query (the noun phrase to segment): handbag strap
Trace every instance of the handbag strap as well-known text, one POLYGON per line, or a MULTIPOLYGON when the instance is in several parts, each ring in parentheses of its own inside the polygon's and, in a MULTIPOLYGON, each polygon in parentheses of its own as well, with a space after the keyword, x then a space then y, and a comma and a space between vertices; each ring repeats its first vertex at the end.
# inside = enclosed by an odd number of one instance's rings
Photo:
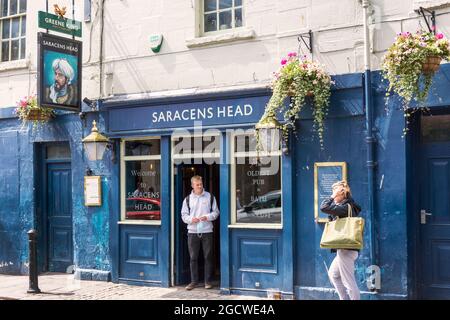
POLYGON ((348 216, 351 217, 352 217, 352 211, 351 206, 352 205, 348 204, 348 216))

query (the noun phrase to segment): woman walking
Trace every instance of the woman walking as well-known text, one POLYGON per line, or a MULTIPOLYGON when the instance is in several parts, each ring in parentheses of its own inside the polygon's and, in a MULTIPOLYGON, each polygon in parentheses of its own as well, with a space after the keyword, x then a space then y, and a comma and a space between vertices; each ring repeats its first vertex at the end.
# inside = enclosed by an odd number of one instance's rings
MULTIPOLYGON (((355 267, 355 262, 358 256, 359 250, 338 249, 333 251, 338 253, 332 262, 328 272, 329 277, 331 282, 337 291, 339 296, 340 300, 360 300, 360 293, 356 282, 354 273, 355 267)), ((348 209, 350 205, 353 217, 357 216, 361 210, 360 206, 354 201, 351 195, 351 191, 346 181, 340 181, 332 185, 333 193, 330 198, 323 201, 320 207, 321 211, 330 215, 330 220, 336 219, 338 217, 343 218, 348 216, 348 209)))

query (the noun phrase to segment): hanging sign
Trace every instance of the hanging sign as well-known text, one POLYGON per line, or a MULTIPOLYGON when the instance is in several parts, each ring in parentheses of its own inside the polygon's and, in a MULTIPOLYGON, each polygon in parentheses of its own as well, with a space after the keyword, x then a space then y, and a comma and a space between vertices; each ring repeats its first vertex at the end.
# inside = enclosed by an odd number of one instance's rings
POLYGON ((328 215, 324 213, 320 212, 319 207, 322 202, 326 199, 330 198, 332 194, 332 185, 337 182, 343 180, 347 180, 347 171, 346 162, 316 162, 314 165, 314 198, 315 220, 317 222, 328 222, 328 215))
POLYGON ((82 42, 45 33, 38 33, 38 102, 40 106, 58 109, 63 109, 80 112, 81 108, 82 68, 81 69, 82 59, 82 42))
POLYGON ((102 205, 101 196, 101 177, 99 176, 85 176, 84 187, 85 202, 85 206, 100 206, 102 205))
POLYGON ((39 11, 38 16, 39 24, 38 22, 39 28, 47 29, 71 35, 78 37, 82 37, 82 23, 79 21, 73 20, 56 15, 41 11, 39 11))

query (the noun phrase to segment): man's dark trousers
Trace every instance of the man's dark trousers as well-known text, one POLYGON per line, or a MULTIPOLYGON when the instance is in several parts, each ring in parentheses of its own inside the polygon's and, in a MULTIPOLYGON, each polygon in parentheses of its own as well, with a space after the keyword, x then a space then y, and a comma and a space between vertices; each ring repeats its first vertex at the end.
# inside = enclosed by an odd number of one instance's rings
POLYGON ((205 277, 205 283, 211 283, 213 270, 213 258, 212 254, 213 240, 213 233, 205 233, 201 234, 193 233, 188 233, 188 245, 190 257, 191 282, 199 283, 198 266, 198 258, 200 250, 200 246, 203 248, 205 277))

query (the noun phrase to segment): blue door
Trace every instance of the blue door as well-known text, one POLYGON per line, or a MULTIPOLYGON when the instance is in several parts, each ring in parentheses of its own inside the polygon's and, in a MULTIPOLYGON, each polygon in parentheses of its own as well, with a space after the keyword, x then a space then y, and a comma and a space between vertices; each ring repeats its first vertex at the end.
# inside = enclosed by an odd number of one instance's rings
POLYGON ((450 115, 434 115, 421 118, 421 156, 420 207, 419 216, 421 269, 419 273, 420 281, 419 296, 424 299, 450 299, 450 115))
POLYGON ((47 190, 46 194, 47 200, 47 215, 48 245, 48 270, 51 272, 66 272, 66 269, 73 264, 73 250, 72 211, 71 168, 70 163, 65 162, 61 163, 47 163, 47 190))

